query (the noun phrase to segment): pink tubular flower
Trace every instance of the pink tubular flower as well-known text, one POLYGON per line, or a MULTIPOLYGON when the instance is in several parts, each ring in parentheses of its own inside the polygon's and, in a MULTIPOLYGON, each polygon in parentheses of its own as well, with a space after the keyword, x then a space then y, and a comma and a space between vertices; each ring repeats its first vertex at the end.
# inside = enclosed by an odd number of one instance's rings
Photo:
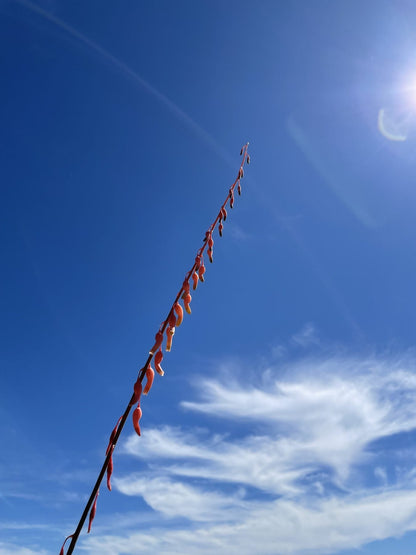
POLYGON ((112 456, 114 447, 113 443, 116 435, 119 424, 122 418, 123 417, 120 417, 117 422, 110 436, 109 442, 106 451, 106 457, 110 451, 111 449, 111 453, 109 461, 107 468, 107 486, 110 491, 111 491, 111 477, 113 470, 113 461, 112 456))
POLYGON ((219 223, 218 229, 220 237, 224 236, 223 235, 223 224, 221 220, 219 223))
POLYGON ((239 179, 237 189, 238 192, 238 195, 241 195, 241 184, 239 179))
POLYGON ((134 386, 134 403, 140 403, 140 400, 142 392, 142 384, 139 378, 138 378, 135 383, 134 386))
POLYGON ((133 425, 136 432, 139 436, 141 436, 141 432, 139 422, 142 415, 142 411, 140 405, 138 405, 135 410, 134 410, 132 415, 133 425))
POLYGON ((88 529, 87 533, 90 533, 91 529, 92 523, 95 517, 97 504, 98 494, 99 496, 99 490, 98 490, 92 507, 90 512, 89 519, 88 529))
POLYGON ((177 316, 176 326, 180 326, 183 320, 183 311, 182 307, 179 302, 176 302, 173 307, 175 312, 176 312, 177 316))
POLYGON ((225 207, 224 206, 221 210, 222 215, 224 222, 226 221, 227 217, 227 211, 225 207))
POLYGON ((146 395, 148 394, 152 386, 154 378, 154 371, 150 364, 150 362, 146 369, 146 384, 143 390, 143 394, 146 395))
POLYGON ((160 365, 163 359, 163 353, 161 349, 155 354, 154 362, 155 364, 155 369, 157 373, 161 376, 165 375, 164 374, 164 372, 161 366, 160 365))
POLYGON ((159 330, 156 335, 155 338, 155 343, 151 350, 150 349, 149 354, 153 355, 160 347, 163 341, 163 333, 159 330))

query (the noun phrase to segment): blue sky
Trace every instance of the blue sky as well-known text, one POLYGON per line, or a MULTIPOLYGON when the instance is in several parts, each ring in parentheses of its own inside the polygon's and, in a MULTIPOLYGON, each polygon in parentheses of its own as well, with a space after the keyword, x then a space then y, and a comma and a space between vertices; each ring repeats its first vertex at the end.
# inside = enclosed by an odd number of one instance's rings
POLYGON ((207 265, 206 279, 193 295, 192 315, 186 316, 163 363, 165 372, 142 403, 141 438, 136 437, 129 417, 114 456, 113 492, 102 486, 91 534, 82 533, 76 550, 88 554, 271 554, 414 555, 416 538, 416 388, 415 311, 416 233, 416 6, 409 0, 297 0, 278 2, 144 2, 0 0, 1 84, 0 88, 2 195, 0 223, 2 240, 0 419, 0 555, 47 555, 58 552, 64 537, 74 530, 103 460, 110 433, 131 395, 134 381, 208 228, 235 178, 240 163, 239 148, 248 140, 252 164, 246 168, 242 193, 226 221, 222 240, 215 234, 214 263, 207 265))

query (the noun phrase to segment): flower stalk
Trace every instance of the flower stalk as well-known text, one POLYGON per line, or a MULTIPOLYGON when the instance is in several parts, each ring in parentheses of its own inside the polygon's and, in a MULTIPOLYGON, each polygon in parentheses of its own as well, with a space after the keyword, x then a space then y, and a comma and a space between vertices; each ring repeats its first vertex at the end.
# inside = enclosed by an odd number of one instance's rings
POLYGON ((156 334, 154 344, 149 352, 146 362, 139 372, 133 390, 131 398, 124 412, 117 422, 111 434, 104 461, 95 484, 74 533, 66 538, 59 554, 64 555, 64 547, 67 540, 71 539, 66 555, 72 554, 89 512, 90 514, 88 532, 90 532, 92 523, 96 513, 100 485, 105 474, 107 471, 107 487, 111 491, 111 477, 113 470, 113 452, 131 409, 137 405, 132 414, 133 426, 137 434, 142 435, 139 423, 142 413, 140 403, 142 394, 147 395, 151 388, 156 374, 151 365, 153 357, 156 371, 161 376, 165 375, 160 365, 163 358, 163 339, 166 332, 166 342, 165 351, 169 352, 172 347, 172 340, 176 329, 183 321, 183 309, 180 303, 181 298, 187 314, 191 314, 191 297, 189 280, 192 279, 193 291, 197 288, 198 282, 204 282, 206 269, 204 264, 203 255, 205 251, 211 263, 213 261, 213 248, 214 242, 212 235, 218 223, 220 237, 222 237, 224 224, 227 218, 227 205, 232 209, 234 205, 234 190, 241 194, 241 180, 244 175, 243 165, 250 162, 248 152, 248 142, 241 149, 240 154, 242 158, 237 177, 230 188, 217 216, 206 232, 202 245, 198 251, 192 268, 187 272, 183 283, 175 298, 166 318, 162 323, 156 334), (143 388, 142 383, 146 376, 146 382, 143 388))

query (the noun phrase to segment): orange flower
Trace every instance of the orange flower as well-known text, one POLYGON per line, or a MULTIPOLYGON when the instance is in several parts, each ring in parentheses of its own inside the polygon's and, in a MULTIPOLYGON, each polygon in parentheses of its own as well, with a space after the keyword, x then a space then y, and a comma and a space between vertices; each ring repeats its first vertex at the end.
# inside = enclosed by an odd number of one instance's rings
POLYGON ((204 282, 204 274, 206 270, 203 261, 201 265, 199 268, 198 272, 199 278, 201 282, 204 282))
POLYGON ((196 290, 198 284, 199 278, 199 276, 197 272, 195 270, 192 275, 193 285, 193 290, 196 290))
POLYGON ((157 373, 161 376, 165 375, 164 374, 164 372, 161 366, 160 365, 163 359, 163 353, 161 349, 155 354, 154 362, 155 364, 155 369, 157 373))
POLYGON ((184 293, 182 298, 183 298, 185 309, 188 314, 191 314, 191 311, 190 304, 192 300, 192 298, 189 292, 188 293, 184 293))
POLYGON ((175 333, 175 327, 171 327, 169 326, 166 331, 167 340, 166 347, 166 351, 169 352, 171 351, 173 336, 175 333))
POLYGON ((177 316, 176 326, 178 326, 182 323, 183 319, 183 311, 182 307, 179 302, 176 302, 173 307, 175 312, 176 312, 177 316))
POLYGON ((154 371, 150 364, 150 362, 146 369, 146 384, 143 390, 143 394, 146 395, 148 394, 152 386, 154 378, 154 371))
POLYGON ((90 533, 91 529, 92 523, 95 517, 97 504, 98 494, 99 496, 99 490, 98 490, 92 507, 90 513, 89 517, 89 521, 87 533, 90 533))

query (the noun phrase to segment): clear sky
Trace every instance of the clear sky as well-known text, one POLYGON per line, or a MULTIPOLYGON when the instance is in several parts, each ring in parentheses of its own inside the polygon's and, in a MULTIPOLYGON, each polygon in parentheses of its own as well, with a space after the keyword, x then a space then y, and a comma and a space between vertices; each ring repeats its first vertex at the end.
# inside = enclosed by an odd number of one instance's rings
POLYGON ((56 555, 65 536, 73 532, 103 460, 110 433, 131 395, 134 381, 203 238, 238 172, 240 146, 250 140, 251 165, 246 167, 242 193, 226 221, 222 240, 215 232, 214 264, 207 264, 206 280, 193 294, 192 315, 186 316, 163 363, 165 372, 142 403, 141 438, 136 435, 129 417, 114 456, 113 492, 102 486, 91 534, 82 533, 76 551, 91 555, 140 554, 291 555, 310 554, 413 555, 416 551, 416 276, 416 4, 411 0, 156 1, 128 0, 0 0, 1 266, 0 403, 0 555, 56 555))

